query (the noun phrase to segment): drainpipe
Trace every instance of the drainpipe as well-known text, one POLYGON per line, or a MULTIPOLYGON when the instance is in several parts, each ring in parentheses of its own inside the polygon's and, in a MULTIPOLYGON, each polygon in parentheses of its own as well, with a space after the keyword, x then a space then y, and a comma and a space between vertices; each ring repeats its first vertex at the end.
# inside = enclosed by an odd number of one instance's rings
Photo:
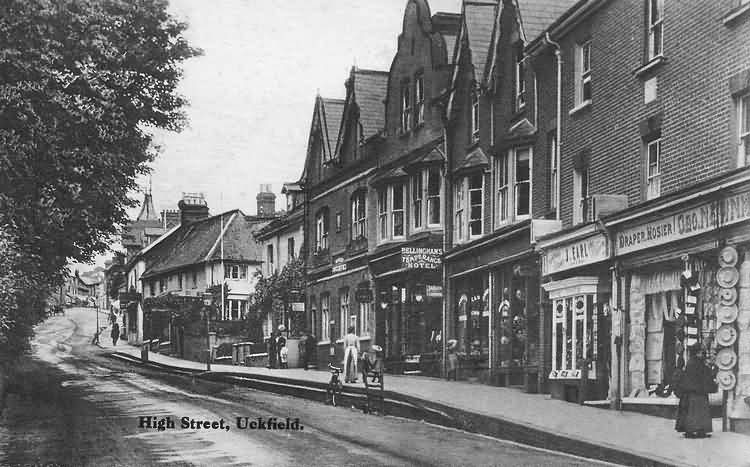
POLYGON ((561 137, 561 91, 562 69, 562 63, 561 48, 559 43, 552 40, 548 31, 544 37, 546 43, 554 47, 557 65, 557 70, 556 103, 557 107, 556 112, 556 152, 555 156, 557 169, 555 182, 557 191, 556 196, 556 220, 560 220, 560 207, 561 189, 560 184, 561 158, 560 158, 562 142, 561 137))

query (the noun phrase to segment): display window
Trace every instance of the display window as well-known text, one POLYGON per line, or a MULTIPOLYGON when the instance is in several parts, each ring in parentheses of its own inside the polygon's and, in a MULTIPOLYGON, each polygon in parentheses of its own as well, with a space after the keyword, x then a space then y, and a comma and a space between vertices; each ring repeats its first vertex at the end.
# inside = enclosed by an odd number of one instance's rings
POLYGON ((528 355, 529 344, 535 349, 538 338, 538 333, 534 332, 538 324, 533 317, 529 315, 527 307, 527 278, 516 276, 510 271, 501 270, 495 272, 495 289, 496 303, 493 307, 496 311, 494 324, 496 340, 496 365, 503 368, 526 366, 529 360, 528 355))
POLYGON ((489 279, 489 272, 474 274, 457 281, 457 299, 454 326, 454 334, 458 344, 457 352, 464 355, 468 358, 478 361, 488 361, 489 357, 490 302, 489 279))
POLYGON ((597 302, 597 294, 583 294, 553 299, 552 367, 549 377, 553 379, 558 378, 580 378, 582 369, 586 367, 589 371, 589 378, 594 379, 596 374, 595 367, 596 363, 597 335, 596 331, 597 327, 598 308, 602 305, 597 302))

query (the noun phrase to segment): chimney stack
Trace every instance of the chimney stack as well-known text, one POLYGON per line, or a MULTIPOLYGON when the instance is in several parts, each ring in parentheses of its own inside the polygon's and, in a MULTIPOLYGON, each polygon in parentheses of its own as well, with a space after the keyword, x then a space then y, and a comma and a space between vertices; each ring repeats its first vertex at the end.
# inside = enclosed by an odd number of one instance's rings
POLYGON ((180 223, 184 225, 210 217, 209 216, 209 210, 203 193, 183 193, 182 198, 178 203, 178 207, 180 211, 180 223))
POLYGON ((256 197, 257 205, 257 216, 271 216, 275 214, 276 210, 275 208, 276 196, 271 190, 271 184, 261 184, 259 192, 256 197))

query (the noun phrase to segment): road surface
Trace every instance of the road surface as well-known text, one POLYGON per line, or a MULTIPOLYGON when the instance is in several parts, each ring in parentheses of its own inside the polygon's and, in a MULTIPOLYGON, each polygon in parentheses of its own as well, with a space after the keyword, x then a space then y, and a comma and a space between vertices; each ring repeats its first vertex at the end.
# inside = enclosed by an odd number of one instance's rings
POLYGON ((349 408, 334 408, 315 402, 261 392, 225 384, 192 381, 188 378, 133 366, 108 358, 105 350, 90 344, 95 327, 94 309, 69 309, 65 316, 53 317, 38 327, 31 355, 25 359, 7 400, 8 406, 0 418, 0 465, 59 463, 77 465, 167 465, 171 466, 270 465, 443 465, 568 466, 610 465, 400 418, 368 415, 349 408), (148 428, 142 417, 171 420, 176 428, 148 428), (270 419, 275 419, 276 426, 299 418, 300 430, 268 429, 270 419), (262 424, 264 429, 239 429, 236 417, 241 417, 243 425, 262 424), (216 422, 218 429, 197 427, 198 422, 216 422), (182 429, 183 416, 188 426, 182 429))

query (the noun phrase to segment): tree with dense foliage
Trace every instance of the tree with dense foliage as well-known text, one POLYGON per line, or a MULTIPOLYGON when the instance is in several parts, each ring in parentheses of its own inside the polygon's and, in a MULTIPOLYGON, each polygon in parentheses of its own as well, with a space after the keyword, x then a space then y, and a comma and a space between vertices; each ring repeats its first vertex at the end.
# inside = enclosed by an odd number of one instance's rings
POLYGON ((46 297, 61 282, 63 268, 68 261, 86 262, 107 249, 119 227, 127 221, 126 210, 137 202, 128 195, 137 189, 137 177, 146 173, 156 153, 152 143, 151 129, 179 130, 184 124, 184 99, 175 91, 181 76, 181 62, 200 53, 182 37, 187 26, 168 15, 166 0, 1 0, 0 9, 0 242, 0 358, 17 355, 35 323, 44 316, 38 297, 46 297))
POLYGON ((292 336, 298 335, 305 329, 305 317, 304 312, 292 311, 290 305, 296 298, 294 293, 300 293, 304 287, 305 273, 304 261, 298 258, 285 265, 281 272, 275 272, 266 278, 258 272, 256 285, 249 304, 249 311, 246 317, 248 333, 249 337, 259 342, 262 337, 262 324, 265 317, 270 313, 274 325, 281 324, 281 318, 283 314, 287 313, 289 317, 289 330, 292 336))

